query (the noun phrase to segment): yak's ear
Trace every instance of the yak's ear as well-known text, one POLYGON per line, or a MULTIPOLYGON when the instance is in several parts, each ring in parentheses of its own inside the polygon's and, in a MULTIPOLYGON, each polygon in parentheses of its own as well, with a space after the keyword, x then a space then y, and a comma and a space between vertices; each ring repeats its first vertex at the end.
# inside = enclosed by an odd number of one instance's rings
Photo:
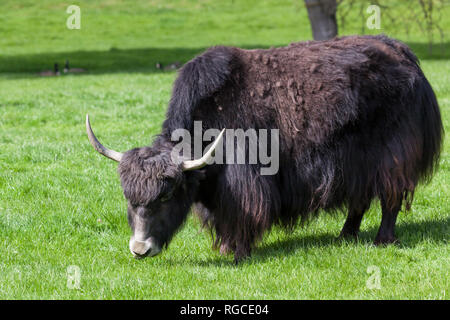
POLYGON ((204 180, 206 177, 206 170, 204 169, 199 169, 201 170, 196 170, 195 172, 196 174, 196 178, 199 180, 204 180))
POLYGON ((206 179, 206 170, 202 169, 198 170, 188 171, 182 171, 185 178, 183 179, 188 185, 191 184, 196 184, 200 181, 206 179))
POLYGON ((204 169, 197 169, 199 170, 187 171, 183 171, 183 172, 187 178, 187 180, 191 180, 198 181, 206 179, 206 170, 204 169))
POLYGON ((206 177, 206 170, 202 169, 199 170, 187 171, 182 172, 185 176, 185 178, 182 184, 182 189, 183 187, 184 191, 188 191, 197 190, 200 184, 200 181, 205 179, 206 177))

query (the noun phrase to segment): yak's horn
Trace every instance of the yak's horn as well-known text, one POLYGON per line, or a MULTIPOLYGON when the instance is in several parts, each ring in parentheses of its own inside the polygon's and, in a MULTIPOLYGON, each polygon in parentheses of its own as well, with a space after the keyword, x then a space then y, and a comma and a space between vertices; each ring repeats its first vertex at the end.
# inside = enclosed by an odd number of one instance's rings
POLYGON ((199 169, 207 165, 209 160, 210 159, 211 159, 214 152, 216 148, 222 139, 225 129, 223 129, 215 140, 211 147, 209 149, 201 158, 193 160, 189 160, 183 161, 182 165, 183 171, 194 170, 199 169))
POLYGON ((111 150, 103 146, 98 140, 94 134, 91 127, 88 114, 86 116, 86 128, 89 140, 91 144, 94 148, 97 151, 101 154, 115 161, 120 162, 122 158, 123 154, 122 153, 111 150))

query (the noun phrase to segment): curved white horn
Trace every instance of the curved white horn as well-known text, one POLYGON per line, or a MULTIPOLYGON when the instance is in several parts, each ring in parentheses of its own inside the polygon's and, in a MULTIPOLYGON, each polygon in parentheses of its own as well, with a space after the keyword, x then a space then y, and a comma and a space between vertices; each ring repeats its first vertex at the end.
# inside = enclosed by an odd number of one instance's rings
POLYGON ((193 160, 189 160, 183 161, 182 165, 183 171, 194 170, 199 169, 207 165, 209 160, 210 159, 211 159, 214 152, 216 148, 222 139, 225 131, 225 129, 223 129, 215 140, 211 147, 209 149, 201 158, 193 160))
POLYGON ((101 154, 115 161, 120 162, 122 158, 123 154, 119 152, 109 149, 103 146, 98 140, 94 134, 91 127, 88 114, 86 114, 86 128, 89 140, 91 144, 94 148, 97 151, 101 154))

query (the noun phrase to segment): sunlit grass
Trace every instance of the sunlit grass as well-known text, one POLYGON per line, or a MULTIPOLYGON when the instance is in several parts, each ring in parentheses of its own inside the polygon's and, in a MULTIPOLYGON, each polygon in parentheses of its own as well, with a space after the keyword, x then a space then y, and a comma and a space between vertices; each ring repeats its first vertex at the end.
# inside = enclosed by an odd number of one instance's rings
MULTIPOLYGON (((144 1, 131 5, 126 1, 80 1, 83 15, 82 31, 65 30, 65 5, 55 1, 3 1, 0 7, 0 71, 5 71, 0 76, 0 299, 53 299, 69 298, 144 299, 341 299, 393 298, 424 299, 448 299, 449 282, 450 144, 445 142, 439 171, 430 184, 417 190, 412 211, 399 217, 397 233, 402 244, 378 249, 371 244, 379 225, 380 209, 375 202, 363 221, 361 239, 357 242, 341 242, 335 240, 344 222, 344 216, 323 216, 306 227, 289 232, 274 228, 263 240, 250 259, 235 267, 230 256, 223 257, 211 249, 211 237, 192 216, 164 253, 157 257, 138 261, 132 258, 127 246, 130 233, 126 220, 126 204, 121 191, 115 164, 94 152, 88 143, 84 129, 84 115, 89 112, 93 126, 103 144, 122 150, 148 144, 160 130, 176 73, 157 71, 155 63, 185 62, 204 48, 214 44, 227 44, 246 47, 280 45, 311 37, 304 7, 291 1, 144 1), (37 77, 36 72, 51 68, 54 62, 62 63, 70 58, 73 66, 87 68, 87 74, 45 78, 37 77), (67 288, 67 268, 71 265, 80 266, 81 285, 79 290, 67 288), (370 289, 366 286, 368 266, 378 266, 381 277, 381 289, 370 289)), ((450 131, 450 65, 448 52, 442 56, 428 56, 418 34, 411 42, 422 59, 422 67, 438 96, 446 130, 450 131)))

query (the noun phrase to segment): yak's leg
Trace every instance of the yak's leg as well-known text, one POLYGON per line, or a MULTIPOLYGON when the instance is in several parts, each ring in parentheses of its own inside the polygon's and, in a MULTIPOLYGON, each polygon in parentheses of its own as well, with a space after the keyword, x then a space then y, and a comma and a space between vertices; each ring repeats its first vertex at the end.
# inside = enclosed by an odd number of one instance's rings
POLYGON ((234 260, 236 264, 243 260, 251 255, 251 249, 253 241, 253 238, 231 238, 227 236, 230 231, 228 230, 220 230, 216 228, 216 233, 218 237, 222 239, 219 246, 219 250, 220 254, 225 255, 232 253, 234 254, 234 260))
POLYGON ((224 255, 228 255, 229 253, 233 252, 233 247, 229 245, 231 244, 225 243, 221 243, 220 246, 219 250, 220 254, 224 255))
POLYGON ((342 238, 357 238, 359 232, 362 219, 369 206, 370 205, 363 205, 362 207, 356 208, 353 207, 349 208, 348 216, 342 229, 339 237, 342 238))
POLYGON ((382 219, 380 227, 374 242, 376 245, 380 245, 393 243, 397 241, 394 231, 395 231, 395 225, 398 214, 401 208, 402 199, 401 199, 393 209, 391 209, 387 206, 386 202, 383 197, 381 197, 382 219))
POLYGON ((241 230, 241 237, 236 242, 236 246, 234 252, 234 260, 237 265, 240 261, 241 261, 251 256, 252 246, 254 244, 256 235, 251 229, 246 231, 245 230, 241 230))
POLYGON ((243 260, 251 256, 251 246, 249 245, 250 246, 245 246, 239 247, 235 250, 234 259, 235 264, 237 264, 243 260))

